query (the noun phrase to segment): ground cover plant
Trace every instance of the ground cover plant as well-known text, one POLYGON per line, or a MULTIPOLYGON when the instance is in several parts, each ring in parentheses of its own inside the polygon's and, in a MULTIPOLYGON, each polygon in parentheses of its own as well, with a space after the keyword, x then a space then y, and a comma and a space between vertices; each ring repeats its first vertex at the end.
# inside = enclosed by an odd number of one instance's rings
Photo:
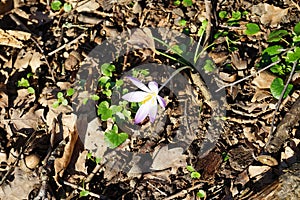
POLYGON ((300 67, 300 4, 296 1, 231 1, 181 0, 163 1, 159 0, 141 1, 25 1, 15 2, 8 0, 0 3, 0 184, 0 199, 264 199, 296 199, 300 196, 299 171, 300 67))

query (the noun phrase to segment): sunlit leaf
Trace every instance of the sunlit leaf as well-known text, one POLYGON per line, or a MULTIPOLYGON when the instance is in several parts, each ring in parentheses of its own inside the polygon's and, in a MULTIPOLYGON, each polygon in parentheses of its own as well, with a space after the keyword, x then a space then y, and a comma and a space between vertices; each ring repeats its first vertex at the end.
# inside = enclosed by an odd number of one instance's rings
POLYGON ((252 35, 258 33, 260 31, 260 27, 256 24, 254 23, 250 23, 246 24, 247 29, 245 30, 245 34, 250 35, 252 35))
POLYGON ((299 22, 295 25, 294 30, 294 31, 299 37, 300 33, 300 22, 299 22))
POLYGON ((118 129, 116 125, 114 125, 113 129, 105 133, 105 140, 108 144, 110 148, 115 148, 122 144, 128 137, 128 134, 121 132, 123 133, 118 133, 118 129))
MULTIPOLYGON (((272 81, 270 89, 271 92, 274 97, 274 98, 279 99, 280 96, 284 88, 284 83, 282 79, 280 78, 276 78, 272 81)), ((289 93, 290 93, 293 88, 293 85, 292 84, 288 84, 288 86, 283 96, 283 98, 286 98, 289 93)))
POLYGON ((273 31, 269 34, 267 42, 276 42, 280 41, 283 37, 289 34, 286 30, 276 30, 274 31, 273 31))
POLYGON ((61 10, 60 9, 62 5, 62 2, 58 0, 56 0, 52 2, 51 5, 51 9, 55 11, 61 10))

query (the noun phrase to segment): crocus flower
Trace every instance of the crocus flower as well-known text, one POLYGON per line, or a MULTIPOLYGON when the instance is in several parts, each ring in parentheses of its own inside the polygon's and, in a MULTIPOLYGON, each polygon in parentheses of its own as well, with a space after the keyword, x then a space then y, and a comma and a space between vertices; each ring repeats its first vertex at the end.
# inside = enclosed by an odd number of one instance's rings
POLYGON ((128 93, 122 96, 122 98, 130 102, 141 102, 142 104, 138 110, 135 117, 135 123, 137 124, 141 122, 148 116, 149 116, 151 124, 152 123, 153 123, 156 117, 157 111, 157 100, 158 102, 162 108, 165 108, 166 104, 165 100, 160 96, 158 94, 159 90, 158 88, 158 84, 154 81, 152 81, 148 83, 148 87, 141 82, 137 79, 132 77, 128 77, 135 86, 136 86, 143 91, 136 91, 128 93))

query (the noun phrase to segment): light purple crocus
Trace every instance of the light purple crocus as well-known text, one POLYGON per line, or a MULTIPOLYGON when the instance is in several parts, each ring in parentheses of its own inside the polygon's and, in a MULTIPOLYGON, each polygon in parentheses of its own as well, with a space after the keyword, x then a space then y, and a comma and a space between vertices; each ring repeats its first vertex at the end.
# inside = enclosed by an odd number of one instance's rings
POLYGON ((136 91, 128 93, 122 96, 122 98, 130 102, 141 102, 142 104, 138 110, 135 117, 135 124, 142 122, 148 115, 151 123, 153 123, 156 117, 157 113, 157 101, 158 101, 161 107, 165 108, 166 104, 165 100, 160 96, 158 94, 159 90, 158 88, 158 84, 154 81, 152 81, 148 83, 148 87, 137 79, 132 77, 126 77, 130 79, 133 84, 143 91, 136 91))

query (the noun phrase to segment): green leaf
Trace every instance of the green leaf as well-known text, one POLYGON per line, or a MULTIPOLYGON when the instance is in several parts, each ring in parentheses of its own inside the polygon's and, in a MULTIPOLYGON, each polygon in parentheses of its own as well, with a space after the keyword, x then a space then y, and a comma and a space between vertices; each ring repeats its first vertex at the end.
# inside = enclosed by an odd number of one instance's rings
POLYGON ((84 197, 89 195, 89 191, 83 190, 81 191, 80 192, 80 197, 84 197))
POLYGON ((247 25, 246 23, 246 27, 247 29, 245 30, 245 34, 250 35, 252 35, 258 33, 260 30, 260 28, 257 24, 253 23, 248 23, 247 25))
POLYGON ((88 152, 87 155, 87 159, 92 159, 92 152, 88 152))
POLYGON ((289 34, 286 30, 274 30, 276 31, 272 31, 269 35, 267 41, 268 42, 276 42, 280 41, 283 37, 289 34))
POLYGON ((112 91, 110 90, 104 90, 102 93, 106 95, 107 97, 111 97, 112 93, 112 91))
POLYGON ((206 59, 203 69, 207 72, 213 72, 215 70, 215 66, 212 60, 208 59, 207 61, 206 59))
POLYGON ((181 3, 181 1, 179 0, 175 0, 177 1, 173 1, 175 2, 173 3, 175 6, 179 6, 181 3))
POLYGON ((225 162, 229 160, 229 155, 225 152, 222 153, 223 161, 225 161, 225 162))
POLYGON ((241 18, 241 12, 239 11, 232 11, 232 16, 228 21, 228 22, 240 20, 241 18))
POLYGON ((51 5, 51 9, 55 11, 61 10, 60 9, 62 5, 62 2, 58 0, 56 0, 52 2, 51 5))
POLYGON ((96 164, 100 164, 101 160, 102 159, 98 157, 97 156, 95 160, 96 164))
POLYGON ((104 76, 112 77, 112 72, 116 71, 115 70, 115 66, 113 64, 107 63, 105 63, 101 65, 101 70, 102 74, 106 75, 104 76))
POLYGON ((101 85, 99 86, 104 86, 110 79, 110 78, 106 76, 102 76, 98 81, 98 83, 101 85))
POLYGON ((285 74, 283 70, 283 67, 280 65, 277 64, 273 66, 270 68, 270 71, 276 74, 283 75, 285 74))
POLYGON ((294 51, 291 51, 287 52, 287 54, 286 61, 290 63, 299 60, 300 56, 300 47, 296 47, 294 51))
POLYGON ((34 94, 35 92, 34 88, 32 87, 28 87, 27 90, 29 94, 34 94))
POLYGON ((118 133, 117 130, 118 129, 116 125, 114 125, 113 129, 105 133, 105 140, 108 144, 110 148, 115 148, 122 144, 128 137, 128 134, 121 132, 123 133, 118 133))
POLYGON ((125 109, 122 111, 122 113, 126 118, 131 119, 131 112, 125 109))
POLYGON ((195 179, 199 179, 201 176, 199 172, 193 171, 195 172, 191 172, 191 178, 195 179))
POLYGON ((63 7, 64 11, 66 12, 70 12, 72 9, 72 5, 68 3, 65 3, 63 7))
POLYGON ((29 72, 26 76, 28 79, 34 75, 30 72, 30 74, 29 72))
POLYGON ((19 79, 17 85, 19 87, 29 87, 30 85, 28 80, 22 77, 20 81, 19 79))
POLYGON ((266 53, 271 56, 276 55, 281 53, 284 49, 281 45, 272 45, 274 46, 270 46, 263 51, 262 54, 266 53))
POLYGON ((91 94, 91 99, 95 101, 98 101, 100 98, 98 95, 94 94, 92 96, 91 94))
POLYGON ((197 193, 197 197, 201 198, 205 198, 206 196, 206 192, 203 190, 199 190, 197 193))
POLYGON ((116 88, 119 89, 124 83, 124 81, 122 80, 117 80, 115 84, 116 88))
POLYGON ((222 19, 226 18, 228 14, 227 11, 220 11, 218 15, 219 15, 220 19, 222 19))
POLYGON ((110 108, 112 112, 112 114, 116 114, 117 112, 121 112, 122 111, 122 107, 121 106, 113 105, 111 106, 110 107, 110 108))
POLYGON ((145 76, 148 76, 150 73, 148 69, 143 69, 139 71, 141 72, 140 73, 145 76))
POLYGON ((55 101, 52 105, 53 108, 57 108, 60 104, 60 102, 59 101, 55 101))
POLYGON ((60 98, 58 99, 63 98, 63 93, 62 92, 58 92, 57 94, 57 98, 60 98))
POLYGON ((186 20, 182 19, 180 19, 178 23, 180 26, 186 26, 187 22, 186 20))
POLYGON ((65 106, 68 105, 68 100, 67 99, 63 99, 61 103, 63 103, 61 104, 65 106))
POLYGON ((174 45, 171 47, 171 51, 176 54, 178 55, 182 55, 183 51, 179 46, 180 45, 174 45))
POLYGON ((182 3, 185 7, 187 7, 192 6, 193 2, 192 0, 183 0, 182 3))
POLYGON ((296 42, 294 43, 299 42, 300 42, 300 35, 296 36, 293 37, 293 42, 296 42))
POLYGON ((83 102, 83 106, 84 104, 85 106, 88 101, 88 98, 84 98, 82 102, 83 102))
POLYGON ((73 88, 69 88, 67 91, 67 96, 72 96, 74 94, 75 90, 73 88))
MULTIPOLYGON (((280 78, 276 78, 272 81, 271 85, 270 90, 272 94, 275 97, 273 98, 279 99, 280 96, 284 88, 284 83, 282 79, 280 78)), ((286 98, 289 93, 290 93, 293 88, 293 85, 292 84, 288 84, 288 86, 284 94, 283 98, 286 98)))
POLYGON ((300 22, 299 22, 295 25, 294 30, 294 32, 297 33, 295 34, 299 36, 300 34, 300 22))
POLYGON ((100 116, 101 114, 101 120, 106 121, 108 119, 112 117, 112 112, 109 108, 109 103, 106 101, 102 101, 99 105, 97 110, 97 114, 100 116))
POLYGON ((194 172, 195 170, 191 165, 187 165, 189 166, 186 166, 186 169, 190 172, 194 172))

